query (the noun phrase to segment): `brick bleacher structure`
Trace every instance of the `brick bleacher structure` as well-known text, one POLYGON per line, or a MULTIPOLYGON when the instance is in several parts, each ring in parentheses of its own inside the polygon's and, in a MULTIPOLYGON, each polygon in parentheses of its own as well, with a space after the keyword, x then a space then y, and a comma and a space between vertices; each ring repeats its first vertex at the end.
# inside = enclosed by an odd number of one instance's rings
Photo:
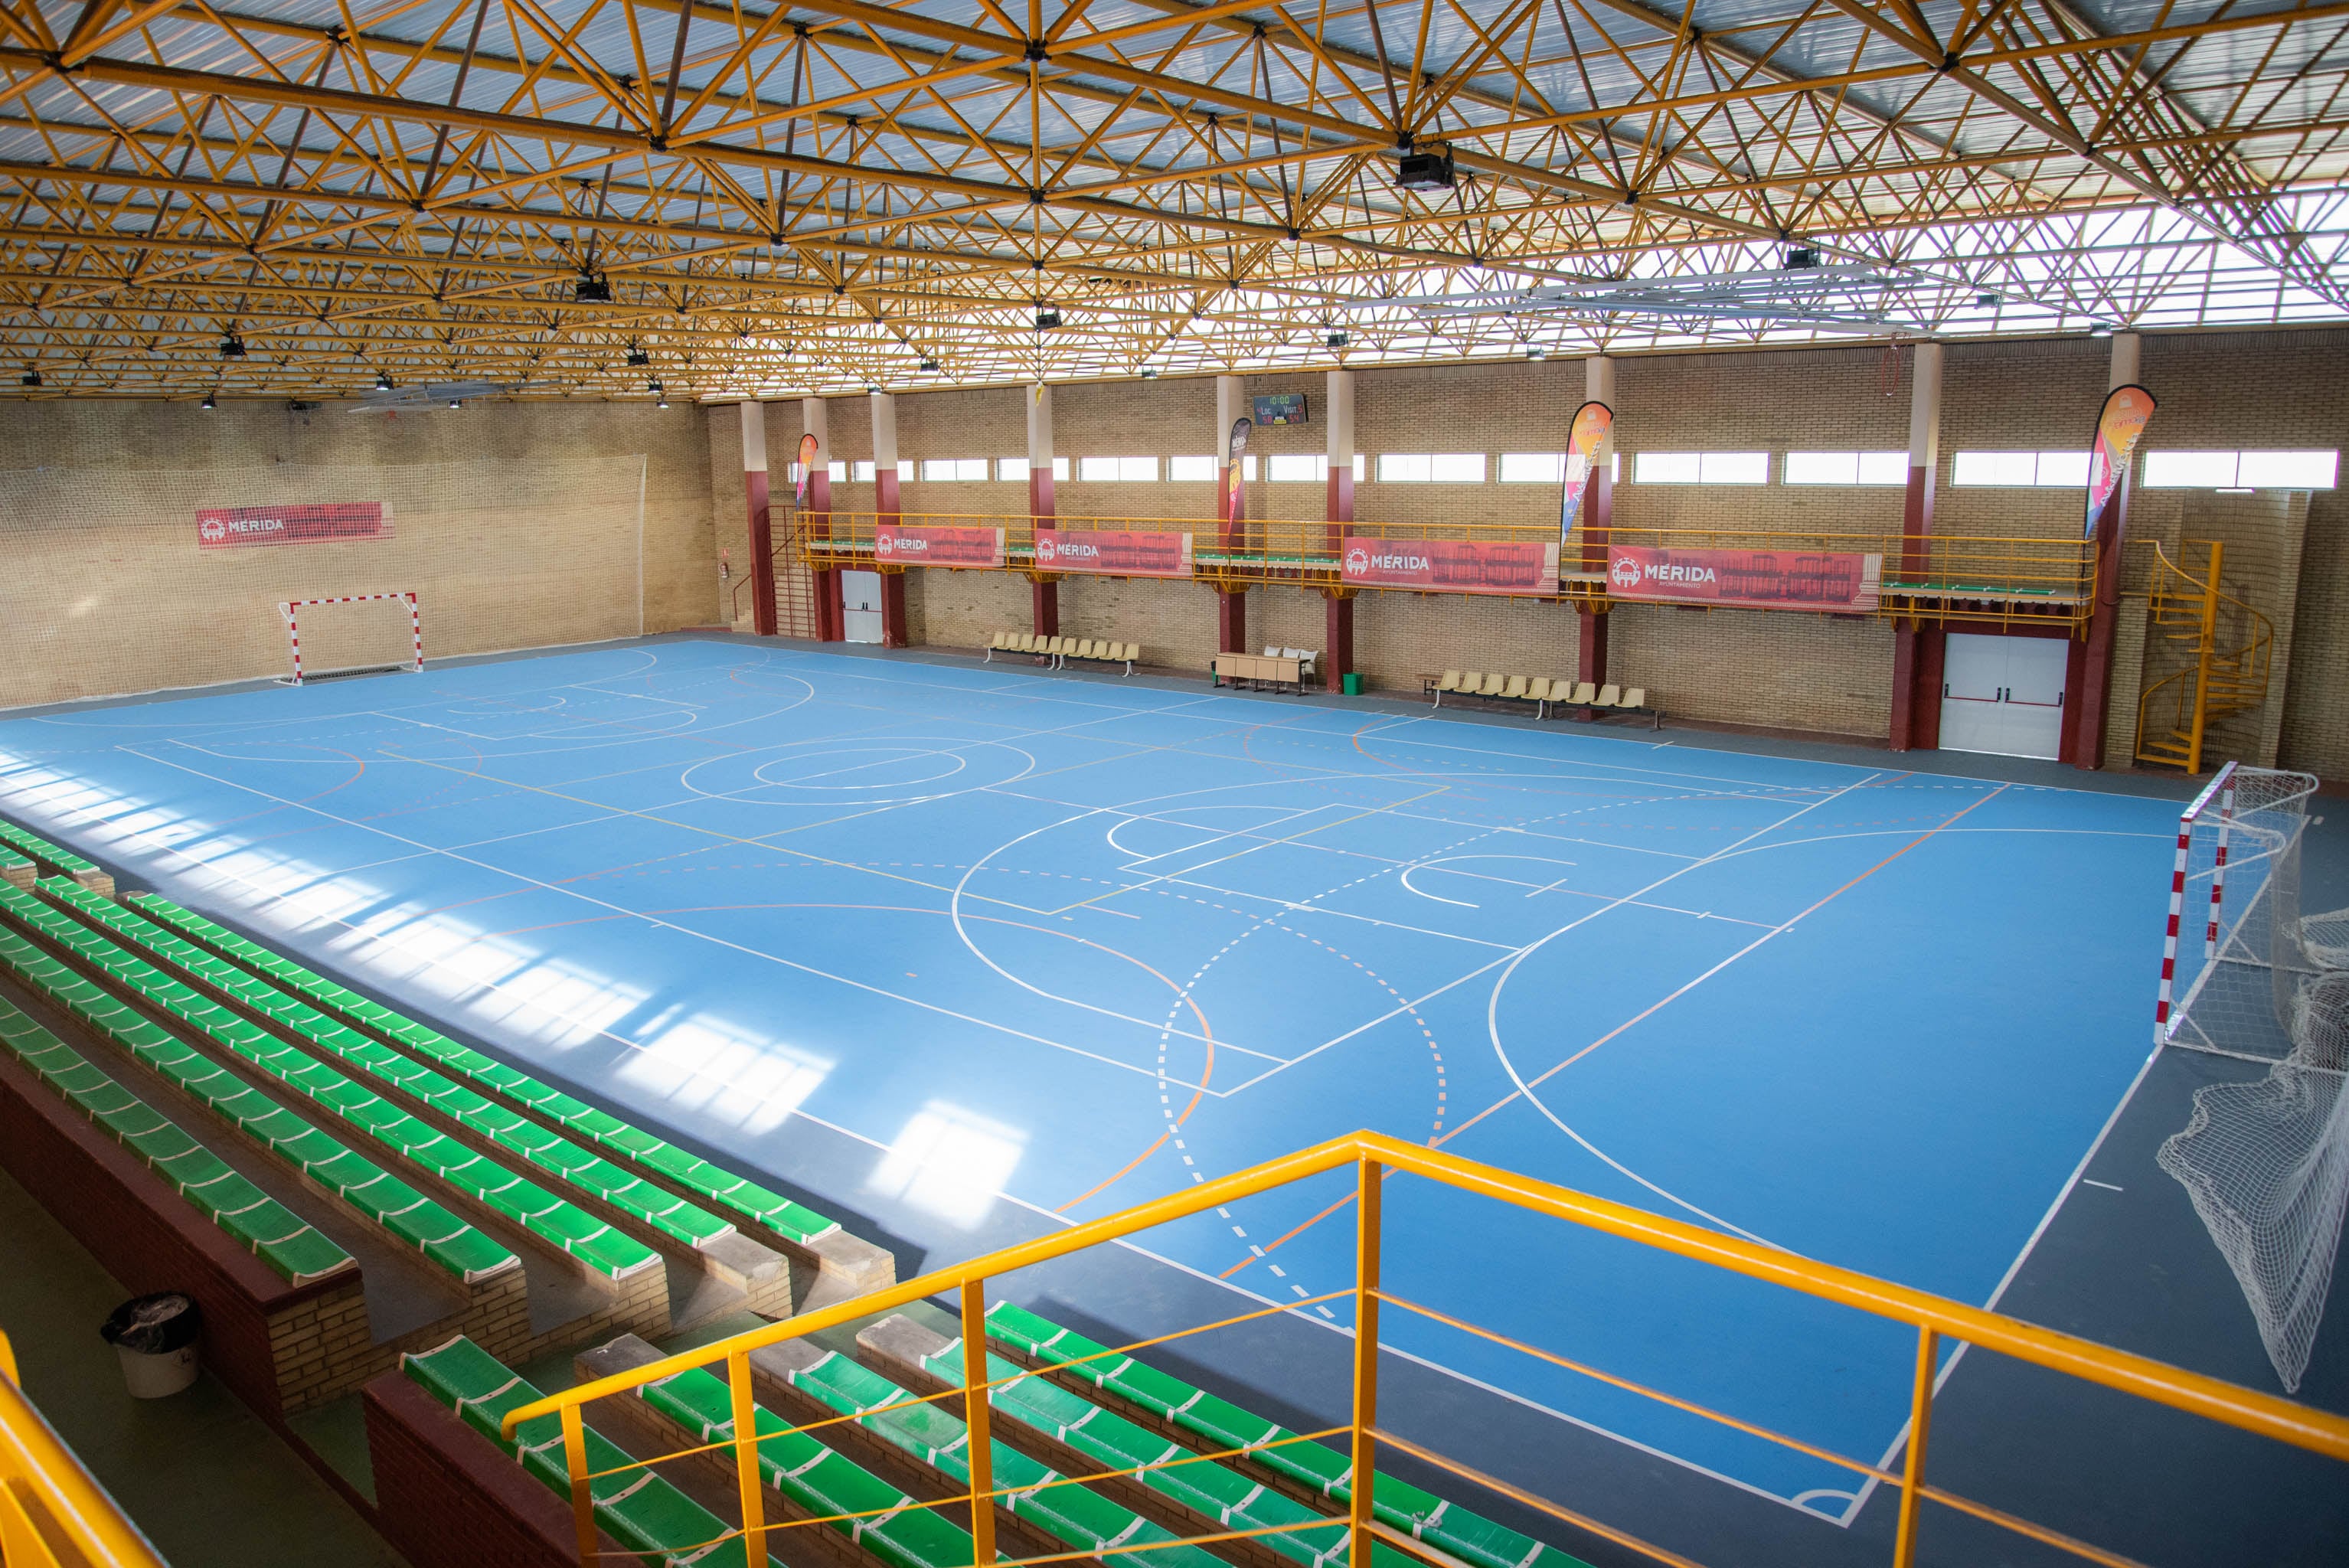
MULTIPOLYGON (((159 896, 97 892, 103 872, 14 826, 5 853, 50 876, 0 878, 0 1159, 128 1287, 189 1291, 205 1312, 205 1364, 274 1423, 362 1388, 377 1527, 419 1568, 576 1562, 560 1424, 549 1416, 502 1438, 501 1417, 540 1396, 512 1367, 567 1349, 582 1379, 647 1365, 691 1305, 698 1320, 746 1308, 774 1318, 893 1282, 892 1255, 794 1201, 710 1163, 159 896), (405 1295, 409 1321, 378 1333, 374 1308, 405 1295), (440 1307, 416 1321, 419 1295, 440 1307)), ((1158 1568, 1337 1568, 1346 1561, 1349 1458, 1007 1303, 989 1312, 997 1526, 1008 1552, 1111 1566, 1139 1547, 1158 1568), (1199 1547, 1174 1539, 1268 1526, 1284 1532, 1199 1547), (1069 1475, 1139 1468, 1138 1473, 1071 1483, 1069 1475)), ((798 1568, 959 1568, 972 1558, 959 1346, 901 1315, 865 1328, 848 1356, 801 1339, 750 1356, 770 1548, 798 1568)), ((597 1404, 584 1435, 600 1549, 648 1561, 750 1568, 736 1512, 731 1395, 722 1377, 697 1369, 597 1404), (655 1473, 632 1460, 701 1448, 655 1473)), ((1579 1568, 1567 1554, 1381 1474, 1374 1515, 1469 1568, 1579 1568)), ((1381 1542, 1373 1568, 1412 1568, 1407 1553, 1381 1542)))

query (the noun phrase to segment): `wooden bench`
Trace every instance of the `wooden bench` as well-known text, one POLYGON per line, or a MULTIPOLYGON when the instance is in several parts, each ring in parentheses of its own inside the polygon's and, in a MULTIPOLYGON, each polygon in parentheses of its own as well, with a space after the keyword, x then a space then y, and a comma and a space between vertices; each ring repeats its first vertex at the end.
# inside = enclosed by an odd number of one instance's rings
POLYGON ((1304 660, 1284 655, 1275 656, 1234 653, 1216 654, 1211 671, 1214 685, 1247 683, 1254 690, 1267 686, 1289 687, 1302 694, 1304 660))

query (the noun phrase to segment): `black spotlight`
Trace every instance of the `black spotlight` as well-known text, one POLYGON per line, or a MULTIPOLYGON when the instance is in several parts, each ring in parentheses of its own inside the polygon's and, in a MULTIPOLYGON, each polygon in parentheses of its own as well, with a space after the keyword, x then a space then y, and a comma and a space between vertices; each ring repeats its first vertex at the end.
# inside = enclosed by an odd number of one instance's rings
POLYGON ((1158 376, 1158 372, 1155 368, 1144 367, 1140 372, 1140 376, 1143 378, 1154 378, 1158 376))
POLYGON ((647 388, 655 397, 657 408, 665 409, 669 407, 663 385, 659 380, 656 379, 648 382, 647 388))
POLYGON ((1819 264, 1816 250, 1806 246, 1788 246, 1784 254, 1784 268, 1790 270, 1814 268, 1819 264))
POLYGON ((574 298, 580 303, 611 303, 613 296, 608 281, 604 277, 584 273, 576 279, 574 285, 574 298))
POLYGON ((2002 302, 1999 294, 1989 292, 1982 292, 1975 296, 1974 303, 1978 308, 1992 308, 1997 306, 2002 302))
POLYGON ((1546 358, 1547 349, 1539 345, 1528 345, 1525 351, 1526 359, 1530 361, 1540 361, 1546 358))
POLYGON ((202 399, 200 406, 203 411, 212 411, 217 408, 216 395, 209 390, 202 399))
POLYGON ((1036 329, 1042 330, 1060 328, 1062 320, 1061 313, 1055 310, 1042 310, 1038 312, 1035 317, 1036 329))
POLYGON ((628 351, 626 361, 627 366, 633 367, 647 366, 650 363, 649 354, 639 347, 632 346, 628 351))
POLYGON ((940 368, 940 362, 934 358, 924 358, 919 361, 918 369, 926 372, 937 372, 940 368))
POLYGON ((448 401, 447 407, 453 411, 462 408, 462 402, 460 398, 451 397, 448 401))
POLYGON ((376 384, 376 388, 379 391, 389 391, 393 389, 394 384, 388 372, 379 372, 376 384))
POLYGON ((242 358, 246 356, 247 349, 242 338, 232 333, 222 340, 219 350, 221 356, 224 358, 242 358))
POLYGON ((1452 189, 1455 182, 1455 170, 1452 152, 1448 149, 1433 152, 1406 152, 1399 159, 1398 183, 1403 190, 1422 192, 1452 189))
POLYGON ((20 385, 26 387, 39 387, 43 386, 43 379, 37 370, 31 370, 20 378, 20 385))
POLYGON ((1342 330, 1331 330, 1326 334, 1326 344, 1328 347, 1334 349, 1346 347, 1349 342, 1349 334, 1342 330))

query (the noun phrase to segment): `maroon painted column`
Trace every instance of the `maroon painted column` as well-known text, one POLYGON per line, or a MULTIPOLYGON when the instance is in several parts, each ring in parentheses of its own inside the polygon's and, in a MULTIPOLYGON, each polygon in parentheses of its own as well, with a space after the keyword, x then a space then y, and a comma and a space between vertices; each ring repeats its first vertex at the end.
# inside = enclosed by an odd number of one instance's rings
MULTIPOLYGON (((1938 467, 1938 434, 1944 350, 1939 343, 1918 344, 1913 355, 1909 472, 1903 501, 1901 576, 1913 581, 1927 572, 1938 467)), ((1904 750, 1933 744, 1922 738, 1928 730, 1937 741, 1943 629, 1938 625, 1927 627, 1914 615, 1896 623, 1893 674, 1888 738, 1890 749, 1904 750)))
MULTIPOLYGON (((1035 534, 1041 535, 1057 528, 1054 470, 1054 442, 1050 388, 1040 382, 1029 388, 1026 415, 1029 509, 1035 534)), ((1045 637, 1060 635, 1058 579, 1030 571, 1032 632, 1045 637)))
MULTIPOLYGON (((1354 374, 1338 369, 1327 373, 1323 420, 1327 434, 1327 479, 1325 549, 1334 562, 1342 555, 1343 538, 1354 519, 1354 374)), ((1325 630, 1321 660, 1326 691, 1341 692, 1344 676, 1352 670, 1356 594, 1339 583, 1324 588, 1325 630)))
MULTIPOLYGON (((1605 574, 1609 570, 1615 440, 1612 432, 1593 457, 1583 499, 1581 572, 1605 574)), ((1578 606, 1577 681, 1603 685, 1608 681, 1609 614, 1585 604, 1578 606)), ((1586 380, 1585 401, 1598 401, 1619 413, 1613 360, 1607 356, 1592 356, 1585 361, 1586 380)), ((1590 717, 1589 710, 1583 710, 1580 717, 1590 717)))
MULTIPOLYGON (((2069 648, 2059 758, 2085 769, 2102 769, 2108 720, 2113 645, 2119 615, 2119 585, 2134 462, 2121 468, 2118 482, 2088 530, 2096 546, 2095 586, 2086 638, 2074 638, 2069 648)), ((2134 333, 2116 333, 2112 340, 2108 392, 2139 381, 2139 337, 2134 333)))
POLYGON ((748 513, 747 547, 753 631, 758 635, 775 635, 778 629, 771 521, 771 498, 762 405, 753 400, 738 404, 748 513))
MULTIPOLYGON (((895 525, 903 520, 895 395, 877 391, 868 396, 874 470, 876 524, 884 526, 895 525)), ((882 646, 905 648, 909 643, 906 607, 905 570, 880 571, 882 646)))
MULTIPOLYGON (((830 447, 828 432, 828 406, 823 397, 802 398, 803 432, 817 438, 817 449, 809 463, 802 531, 812 540, 828 540, 831 531, 830 447)), ((811 572, 818 641, 843 641, 844 630, 839 571, 834 567, 811 572)))
MULTIPOLYGON (((1245 399, 1240 377, 1218 377, 1216 381, 1218 452, 1224 460, 1219 467, 1218 530, 1221 547, 1227 553, 1246 547, 1246 492, 1243 469, 1236 464, 1229 449, 1230 428, 1240 416, 1245 399)), ((1220 652, 1248 652, 1246 620, 1247 589, 1244 584, 1216 589, 1217 647, 1220 652)))

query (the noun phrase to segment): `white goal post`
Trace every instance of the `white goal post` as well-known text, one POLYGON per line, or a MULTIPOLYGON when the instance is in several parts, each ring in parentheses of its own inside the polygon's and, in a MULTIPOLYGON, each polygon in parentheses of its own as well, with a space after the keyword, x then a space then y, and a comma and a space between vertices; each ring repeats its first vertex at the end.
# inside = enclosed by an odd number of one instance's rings
POLYGON ((420 674, 424 662, 419 601, 414 590, 383 593, 323 597, 281 602, 277 608, 285 624, 291 652, 291 674, 286 684, 302 685, 306 677, 301 627, 304 611, 316 607, 382 603, 395 607, 405 604, 409 634, 403 648, 395 649, 386 643, 384 657, 330 664, 317 668, 316 660, 306 673, 313 677, 406 668, 420 674))
POLYGON ((2303 839, 2318 779, 2305 773, 2228 765, 2180 815, 2155 1030, 2158 1047, 2189 1048, 2266 1068, 2257 1078, 2243 1068, 2210 1069, 2217 1080, 2196 1090, 2190 1120, 2159 1148, 2157 1163, 2181 1184, 2238 1280, 2283 1388, 2296 1392, 2316 1341, 2349 1198, 2349 908, 2305 914, 2300 906, 2303 839))

